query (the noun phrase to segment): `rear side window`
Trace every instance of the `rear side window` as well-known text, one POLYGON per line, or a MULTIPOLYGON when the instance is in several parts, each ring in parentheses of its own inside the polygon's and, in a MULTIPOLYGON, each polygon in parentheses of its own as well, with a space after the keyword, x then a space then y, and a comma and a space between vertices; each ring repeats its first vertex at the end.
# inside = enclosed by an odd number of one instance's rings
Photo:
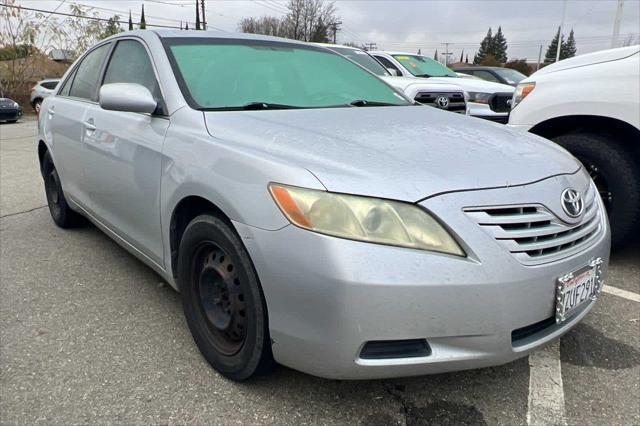
POLYGON ((101 68, 110 46, 106 44, 91 51, 82 61, 75 74, 69 94, 70 96, 80 98, 91 100, 95 100, 98 81, 99 80, 101 68))
POLYGON ((375 56, 375 57, 385 68, 396 70, 396 71, 400 77, 402 74, 400 70, 390 61, 387 58, 379 56, 375 56))
POLYGON ((46 89, 52 90, 55 89, 58 83, 59 82, 44 82, 40 85, 46 89))
POLYGON ((133 40, 125 40, 118 42, 114 50, 105 74, 103 84, 116 83, 134 83, 139 84, 147 88, 154 96, 159 101, 160 95, 158 85, 150 59, 146 50, 141 43, 133 40))

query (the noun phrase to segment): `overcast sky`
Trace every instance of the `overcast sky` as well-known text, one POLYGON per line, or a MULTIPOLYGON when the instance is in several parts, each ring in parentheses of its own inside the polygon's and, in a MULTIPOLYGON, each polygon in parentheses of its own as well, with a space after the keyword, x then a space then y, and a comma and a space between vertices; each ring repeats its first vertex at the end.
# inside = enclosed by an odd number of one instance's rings
MULTIPOLYGON (((449 42, 454 60, 458 60, 462 49, 471 57, 490 26, 495 31, 500 24, 509 44, 508 57, 528 58, 531 62, 537 60, 539 45, 543 44, 543 53, 561 22, 563 0, 495 0, 491 1, 473 0, 460 1, 456 0, 439 1, 421 0, 336 0, 335 4, 344 29, 338 34, 338 42, 377 43, 378 48, 414 52, 421 48, 423 54, 433 55, 434 50, 443 51, 445 42, 449 42)), ((64 0, 17 0, 20 5, 52 10, 59 6, 58 11, 67 12, 69 2, 94 6, 101 16, 108 17, 117 12, 126 20, 130 9, 133 13, 134 21, 138 21, 141 4, 145 4, 147 24, 179 25, 180 21, 189 21, 192 27, 195 19, 195 0, 64 0)), ((565 23, 566 33, 573 27, 576 35, 578 54, 609 48, 617 0, 569 0, 567 4, 565 23)), ((227 31, 236 31, 239 20, 247 16, 284 15, 287 0, 207 0, 207 20, 210 26, 227 31)), ((637 44, 640 37, 640 0, 625 0, 621 28, 621 38, 633 33, 637 44)))

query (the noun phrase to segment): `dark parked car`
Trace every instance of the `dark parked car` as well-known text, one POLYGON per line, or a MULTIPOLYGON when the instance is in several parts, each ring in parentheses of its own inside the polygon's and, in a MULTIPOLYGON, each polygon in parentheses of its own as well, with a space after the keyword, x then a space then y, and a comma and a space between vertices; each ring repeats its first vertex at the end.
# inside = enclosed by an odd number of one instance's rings
POLYGON ((22 110, 19 104, 11 99, 7 98, 0 98, 0 122, 8 121, 9 122, 16 122, 22 115, 22 110))
POLYGON ((487 81, 488 81, 515 86, 522 80, 526 78, 527 76, 514 69, 498 67, 482 66, 472 67, 454 68, 453 70, 457 72, 475 76, 487 81))

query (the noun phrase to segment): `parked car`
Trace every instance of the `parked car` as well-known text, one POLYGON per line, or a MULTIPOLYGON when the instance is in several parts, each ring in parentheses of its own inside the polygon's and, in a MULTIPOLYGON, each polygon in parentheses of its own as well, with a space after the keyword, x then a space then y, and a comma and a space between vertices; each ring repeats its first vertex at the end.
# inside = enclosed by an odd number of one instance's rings
POLYGON ((640 229, 640 45, 608 50, 579 56, 547 66, 521 82, 514 93, 513 109, 509 123, 514 128, 523 129, 555 141, 580 159, 595 181, 608 212, 612 228, 613 246, 620 246, 626 241, 636 240, 640 229))
POLYGON ((424 56, 399 52, 372 51, 371 55, 381 62, 383 66, 394 70, 399 76, 428 78, 430 82, 449 82, 461 87, 468 95, 468 101, 469 115, 505 124, 507 123, 511 105, 511 100, 514 88, 510 86, 479 80, 463 78, 459 78, 456 73, 435 60, 424 56))
POLYGON ((416 104, 352 61, 326 49, 301 42, 258 35, 197 31, 144 30, 123 33, 97 43, 70 68, 55 96, 45 98, 39 120, 38 152, 51 217, 62 229, 75 225, 83 215, 179 289, 188 326, 204 358, 223 375, 238 380, 245 379, 276 361, 305 372, 329 378, 354 379, 406 376, 496 365, 519 358, 565 333, 587 315, 600 291, 609 256, 609 230, 601 201, 588 174, 570 154, 543 138, 416 104))
POLYGON ((0 97, 0 122, 9 122, 13 123, 18 121, 22 115, 22 110, 19 104, 13 100, 9 98, 0 97))
POLYGON ((44 99, 54 93, 60 79, 47 79, 38 82, 32 89, 30 99, 30 103, 36 113, 40 113, 41 104, 44 99))
POLYGON ((518 83, 528 77, 517 70, 502 67, 480 66, 470 66, 472 67, 454 68, 452 69, 458 73, 463 73, 477 77, 487 81, 513 86, 517 86, 518 83))
POLYGON ((374 74, 378 76, 397 89, 401 91, 409 98, 426 105, 458 113, 467 114, 468 112, 466 100, 464 92, 460 87, 453 84, 427 81, 423 79, 415 77, 407 77, 397 76, 394 70, 387 70, 374 58, 364 50, 352 47, 332 44, 314 43, 317 45, 322 46, 342 55, 362 66, 374 74))

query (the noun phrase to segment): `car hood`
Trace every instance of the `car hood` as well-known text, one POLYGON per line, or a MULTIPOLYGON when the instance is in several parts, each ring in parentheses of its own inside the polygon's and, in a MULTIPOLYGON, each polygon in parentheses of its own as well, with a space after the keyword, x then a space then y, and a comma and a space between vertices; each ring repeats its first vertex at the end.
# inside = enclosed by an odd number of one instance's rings
POLYGON ((445 83, 454 84, 460 87, 464 90, 468 92, 495 93, 513 93, 515 89, 514 87, 508 85, 497 83, 476 79, 472 79, 460 77, 430 77, 425 80, 436 83, 445 83))
POLYGON ((229 112, 213 111, 204 113, 207 127, 211 135, 252 153, 304 168, 313 173, 329 191, 367 195, 407 201, 417 201, 435 194, 452 191, 520 185, 536 181, 550 176, 576 172, 580 167, 576 160, 557 145, 531 134, 510 129, 504 126, 423 106, 371 107, 229 112))
POLYGON ((535 73, 526 80, 529 81, 534 77, 543 75, 555 72, 574 68, 623 59, 638 53, 640 49, 639 45, 625 47, 605 50, 582 55, 560 61, 545 67, 535 73))
POLYGON ((413 92, 428 91, 432 92, 437 91, 462 91, 463 89, 459 86, 450 82, 433 82, 429 79, 414 77, 381 76, 380 78, 396 88, 406 92, 413 92))

